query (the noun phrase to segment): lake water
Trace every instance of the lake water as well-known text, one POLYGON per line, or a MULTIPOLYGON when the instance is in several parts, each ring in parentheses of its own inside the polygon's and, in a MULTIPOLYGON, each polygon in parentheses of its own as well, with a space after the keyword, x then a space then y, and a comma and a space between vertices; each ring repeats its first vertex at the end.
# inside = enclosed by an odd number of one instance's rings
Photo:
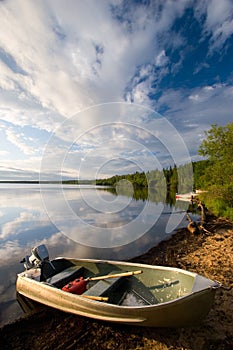
POLYGON ((0 184, 0 322, 0 326, 12 321, 21 316, 22 312, 15 299, 15 287, 16 275, 25 268, 20 262, 25 255, 30 255, 31 248, 42 243, 46 245, 51 258, 58 256, 120 260, 128 259, 141 254, 171 235, 179 227, 186 226, 185 212, 188 204, 184 202, 178 202, 174 205, 169 205, 154 196, 152 200, 136 199, 128 194, 113 194, 109 189, 92 186, 50 185, 22 184, 0 184))

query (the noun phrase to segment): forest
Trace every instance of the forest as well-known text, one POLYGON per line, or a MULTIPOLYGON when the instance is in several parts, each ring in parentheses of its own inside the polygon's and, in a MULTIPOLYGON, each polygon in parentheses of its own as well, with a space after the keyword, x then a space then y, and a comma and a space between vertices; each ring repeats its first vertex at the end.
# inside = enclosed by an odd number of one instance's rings
POLYGON ((205 132, 205 138, 202 142, 199 148, 199 155, 203 157, 203 160, 180 166, 175 165, 159 170, 155 170, 148 172, 135 172, 134 174, 116 175, 109 178, 96 180, 96 185, 102 185, 115 187, 118 192, 122 189, 126 190, 133 188, 135 192, 140 189, 144 190, 145 196, 155 192, 165 193, 173 199, 175 193, 184 193, 194 191, 198 189, 205 191, 202 195, 200 199, 204 200, 206 205, 215 215, 233 219, 233 126, 233 122, 224 126, 212 125, 210 129, 205 132))

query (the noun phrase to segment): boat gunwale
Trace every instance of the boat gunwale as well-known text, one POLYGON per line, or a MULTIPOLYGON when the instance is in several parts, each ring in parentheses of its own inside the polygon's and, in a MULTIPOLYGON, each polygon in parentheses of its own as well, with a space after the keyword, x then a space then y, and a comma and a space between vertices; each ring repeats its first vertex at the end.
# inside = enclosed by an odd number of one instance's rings
POLYGON ((119 261, 113 260, 93 259, 89 259, 83 258, 79 259, 67 257, 58 257, 53 260, 61 259, 65 259, 69 261, 78 261, 82 262, 99 263, 107 263, 117 265, 132 266, 144 268, 143 267, 150 269, 159 270, 163 269, 164 270, 178 272, 189 275, 195 278, 195 277, 199 275, 195 272, 190 271, 182 269, 176 267, 172 267, 159 265, 153 265, 141 263, 134 263, 122 261, 118 260, 119 261))

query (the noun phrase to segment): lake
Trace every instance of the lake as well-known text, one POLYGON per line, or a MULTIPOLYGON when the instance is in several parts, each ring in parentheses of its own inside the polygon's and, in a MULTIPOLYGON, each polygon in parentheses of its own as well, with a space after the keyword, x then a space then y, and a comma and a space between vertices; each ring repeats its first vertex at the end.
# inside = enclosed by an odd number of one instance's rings
POLYGON ((178 228, 187 225, 185 214, 188 204, 184 202, 177 202, 173 205, 169 205, 154 196, 149 199, 136 197, 129 193, 114 194, 111 189, 94 186, 85 185, 31 184, 0 184, 0 322, 0 326, 14 320, 23 314, 15 299, 15 287, 16 275, 25 268, 20 262, 26 255, 30 255, 31 248, 42 243, 46 245, 51 258, 58 256, 123 260, 138 256, 168 237, 178 228))

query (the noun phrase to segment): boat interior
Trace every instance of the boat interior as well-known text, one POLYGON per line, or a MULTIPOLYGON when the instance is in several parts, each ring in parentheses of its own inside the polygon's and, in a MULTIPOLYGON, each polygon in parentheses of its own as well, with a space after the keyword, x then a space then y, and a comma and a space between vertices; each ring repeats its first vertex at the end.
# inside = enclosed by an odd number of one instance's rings
MULTIPOLYGON (((176 278, 163 279, 157 278, 152 285, 151 282, 151 272, 147 269, 148 271, 137 276, 119 277, 99 280, 97 281, 90 281, 87 283, 87 287, 82 296, 95 296, 108 297, 108 303, 117 305, 132 306, 154 305, 163 302, 173 300, 182 295, 180 294, 186 294, 192 290, 193 281, 194 279, 190 277, 186 288, 181 291, 181 280, 176 278)), ((115 265, 108 263, 82 263, 82 266, 77 265, 73 262, 64 258, 61 258, 50 261, 46 261, 42 263, 41 270, 41 282, 48 284, 56 288, 62 288, 76 279, 82 278, 86 279, 93 277, 109 274, 114 275, 122 272, 126 272, 125 267, 123 271, 121 266, 115 265)))
MULTIPOLYGON (((149 305, 156 304, 159 302, 146 286, 134 276, 127 277, 119 277, 106 279, 95 281, 89 281, 87 284, 87 288, 82 295, 87 296, 96 296, 107 297, 110 304, 123 305, 126 298, 131 293, 134 297, 134 304, 143 305, 149 305)), ((61 288, 68 284, 74 280, 83 277, 84 279, 101 276, 103 272, 96 274, 87 266, 80 266, 73 264, 69 260, 63 259, 56 259, 51 262, 42 264, 41 275, 41 280, 47 284, 51 285, 57 288, 61 288)), ((104 268, 104 274, 114 275, 123 272, 118 266, 113 266, 110 264, 108 268, 104 268)))

